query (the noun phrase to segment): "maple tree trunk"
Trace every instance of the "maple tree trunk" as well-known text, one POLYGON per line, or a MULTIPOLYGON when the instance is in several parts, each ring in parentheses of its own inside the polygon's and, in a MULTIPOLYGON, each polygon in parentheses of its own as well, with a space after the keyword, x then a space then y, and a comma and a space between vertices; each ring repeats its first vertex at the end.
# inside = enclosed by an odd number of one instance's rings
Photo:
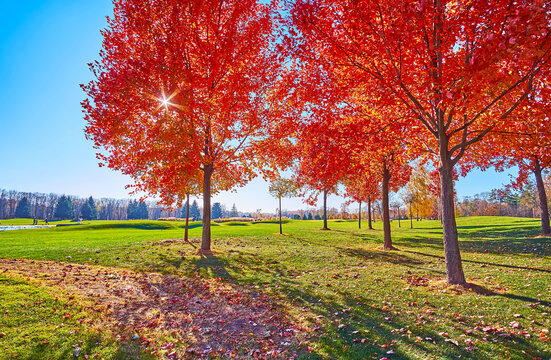
POLYGON ((383 250, 391 250, 395 249, 392 244, 391 233, 390 219, 389 202, 389 189, 390 173, 388 169, 384 166, 383 172, 382 191, 382 213, 383 221, 384 239, 383 250))
POLYGON ((361 200, 359 203, 359 213, 358 218, 359 222, 358 223, 359 229, 361 229, 361 218, 362 214, 360 213, 362 213, 361 206, 361 200))
POLYGON ((536 179, 536 185, 537 187, 540 206, 541 219, 542 229, 542 234, 547 235, 551 234, 550 220, 549 215, 547 195, 546 196, 545 188, 542 176, 542 170, 538 158, 535 158, 535 165, 534 172, 536 179))
POLYGON ((441 149, 439 172, 440 176, 441 194, 441 208, 442 212, 441 217, 443 228, 443 236, 447 277, 447 283, 451 285, 464 285, 466 282, 463 270, 458 240, 458 235, 454 209, 454 198, 453 179, 452 174, 453 166, 448 156, 447 141, 441 149))
POLYGON ((281 201, 281 195, 279 198, 279 221, 280 235, 282 235, 282 218, 281 201))
POLYGON ((368 203, 368 228, 371 230, 373 230, 372 223, 372 217, 371 204, 371 200, 369 200, 368 203))
POLYGON ((189 209, 190 205, 189 203, 190 199, 190 195, 188 192, 187 196, 186 213, 185 232, 184 240, 187 242, 188 241, 188 237, 189 213, 189 209))
POLYGON ((327 223, 327 192, 328 191, 324 190, 323 197, 323 216, 324 224, 322 230, 329 230, 327 223))
POLYGON ((202 223, 203 227, 202 232, 202 237, 201 252, 205 254, 211 254, 211 231, 210 227, 211 219, 211 182, 212 174, 214 169, 212 164, 209 165, 205 165, 203 170, 204 174, 203 179, 203 219, 202 223))

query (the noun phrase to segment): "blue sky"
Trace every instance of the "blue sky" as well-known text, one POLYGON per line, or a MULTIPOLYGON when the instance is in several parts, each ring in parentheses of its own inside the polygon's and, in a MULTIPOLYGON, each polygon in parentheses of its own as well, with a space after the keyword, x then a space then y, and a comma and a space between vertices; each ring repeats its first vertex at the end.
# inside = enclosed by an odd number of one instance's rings
MULTIPOLYGON (((105 168, 98 168, 92 143, 85 139, 83 131, 85 124, 81 110, 80 101, 85 97, 78 84, 87 82, 92 78, 87 64, 98 58, 101 42, 100 30, 106 26, 105 16, 110 15, 112 5, 110 0, 32 0, 28 1, 3 1, 0 19, 0 188, 34 192, 52 192, 83 196, 128 198, 125 185, 131 182, 129 178, 105 168)), ((268 195, 267 184, 260 179, 256 180, 236 192, 217 195, 213 201, 220 201, 230 207, 235 202, 239 210, 248 211, 257 210, 274 211, 277 202, 268 195)), ((509 182, 508 175, 489 171, 485 173, 475 171, 457 182, 457 192, 459 196, 467 196, 486 191, 509 182)), ((300 199, 288 199, 282 207, 290 209, 307 208, 300 199)), ((330 197, 330 206, 339 207, 344 200, 337 197, 330 197)))

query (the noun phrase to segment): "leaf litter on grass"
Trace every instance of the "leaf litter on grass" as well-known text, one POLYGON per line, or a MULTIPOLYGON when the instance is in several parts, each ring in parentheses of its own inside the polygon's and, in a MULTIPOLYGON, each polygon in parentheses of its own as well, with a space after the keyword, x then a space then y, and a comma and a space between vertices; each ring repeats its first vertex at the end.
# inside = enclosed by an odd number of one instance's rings
POLYGON ((304 329, 290 319, 269 299, 263 295, 219 279, 196 277, 186 278, 156 273, 144 273, 97 266, 40 261, 0 259, 0 267, 5 275, 21 276, 38 281, 43 286, 62 290, 70 298, 77 296, 83 299, 89 310, 100 315, 96 328, 111 330, 120 341, 137 341, 151 354, 171 359, 206 357, 210 358, 223 357, 227 358, 286 359, 294 357, 304 329))

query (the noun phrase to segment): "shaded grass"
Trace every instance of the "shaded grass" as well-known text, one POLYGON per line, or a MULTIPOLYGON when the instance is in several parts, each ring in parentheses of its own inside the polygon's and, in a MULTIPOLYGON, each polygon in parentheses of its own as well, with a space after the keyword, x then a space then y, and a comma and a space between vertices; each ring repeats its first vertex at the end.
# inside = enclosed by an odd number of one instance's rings
POLYGON ((539 221, 532 219, 479 217, 457 219, 466 276, 474 285, 472 291, 446 287, 441 224, 437 221, 414 222, 415 229, 409 229, 409 222, 392 223, 394 243, 401 251, 381 252, 382 234, 380 221, 375 223, 375 230, 357 229, 357 221, 330 221, 331 231, 321 231, 322 221, 289 221, 284 230, 289 236, 273 236, 278 230, 278 223, 259 223, 248 226, 222 224, 212 229, 215 256, 203 257, 197 255, 200 227, 190 229, 191 245, 179 240, 184 234, 180 222, 122 222, 120 226, 102 227, 107 222, 86 226, 0 233, 0 257, 20 257, 89 263, 171 273, 187 276, 198 273, 210 277, 221 277, 270 295, 301 323, 308 324, 316 336, 310 343, 311 354, 302 354, 303 358, 369 359, 387 357, 391 359, 438 358, 502 359, 551 358, 550 345, 540 334, 551 327, 549 302, 550 298, 551 238, 533 236, 539 232, 539 221), (427 279, 428 287, 411 284, 410 278, 427 279), (490 326, 505 331, 483 331, 490 326), (518 327, 510 325, 513 321, 519 322, 518 327))

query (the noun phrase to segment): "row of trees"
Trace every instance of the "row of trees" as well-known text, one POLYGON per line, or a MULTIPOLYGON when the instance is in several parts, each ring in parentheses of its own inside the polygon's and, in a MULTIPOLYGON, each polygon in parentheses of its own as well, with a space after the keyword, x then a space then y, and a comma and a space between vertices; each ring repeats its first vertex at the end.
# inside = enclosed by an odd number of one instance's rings
POLYGON ((31 193, 0 189, 0 219, 21 218, 54 219, 76 219, 81 218, 87 220, 97 219, 106 220, 145 219, 149 218, 154 219, 181 215, 182 209, 168 210, 154 202, 141 203, 135 200, 103 198, 96 200, 91 197, 85 198, 55 194, 31 193))
MULTIPOLYGON (((157 0, 153 1, 123 0, 115 3, 115 11, 104 34, 101 60, 90 65, 97 79, 83 87, 88 97, 83 103, 87 125, 86 132, 96 147, 105 149, 99 156, 103 163, 134 177, 136 189, 160 196, 165 203, 180 206, 191 193, 203 195, 203 219, 202 252, 210 251, 211 193, 241 186, 261 171, 266 178, 277 179, 284 170, 292 168, 296 181, 312 201, 336 191, 338 184, 344 184, 351 199, 369 204, 380 195, 384 227, 384 249, 391 250, 389 193, 407 184, 413 163, 435 167, 438 203, 442 222, 447 279, 450 284, 465 284, 455 219, 454 179, 475 167, 520 165, 522 173, 534 172, 541 206, 547 206, 541 172, 550 163, 549 154, 549 60, 551 49, 551 13, 548 2, 472 1, 437 1, 405 2, 385 0, 301 0, 285 2, 283 10, 277 1, 237 0, 157 0)), ((547 207, 541 211, 543 233, 550 233, 547 207)))

